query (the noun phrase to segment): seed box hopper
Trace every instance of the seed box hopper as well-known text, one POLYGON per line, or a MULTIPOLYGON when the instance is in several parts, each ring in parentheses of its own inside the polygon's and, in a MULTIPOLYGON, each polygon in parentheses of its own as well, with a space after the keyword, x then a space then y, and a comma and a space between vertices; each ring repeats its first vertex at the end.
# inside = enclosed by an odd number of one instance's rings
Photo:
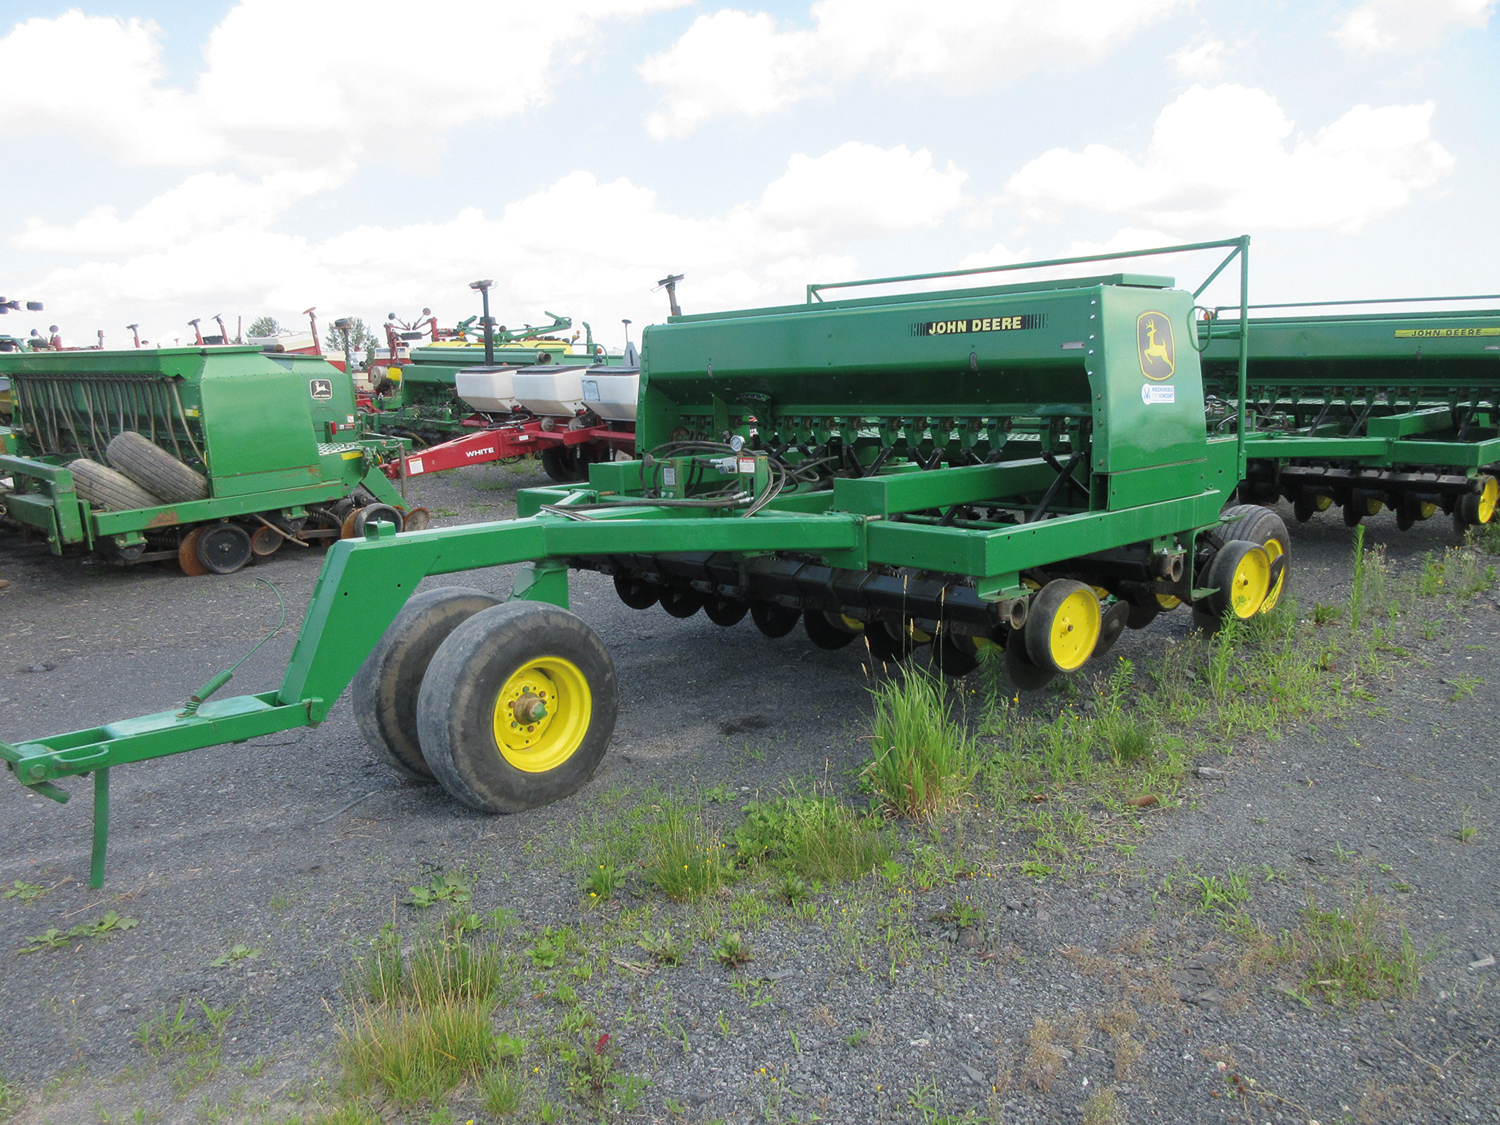
MULTIPOLYGON (((212 701, 226 671, 177 708, 70 733, 0 744, 0 756, 32 790, 62 800, 61 778, 95 776, 94 883, 102 879, 109 770, 114 766, 320 723, 352 680, 356 720, 378 754, 403 775, 437 779, 460 801, 489 813, 525 810, 572 793, 592 776, 612 736, 617 692, 613 665, 601 639, 567 608, 570 567, 609 572, 626 602, 683 616, 701 610, 725 627, 749 615, 763 632, 780 636, 800 623, 814 643, 832 648, 863 640, 876 658, 890 661, 928 644, 944 672, 963 675, 986 647, 1000 648, 1016 685, 1034 688, 1106 651, 1124 630, 1184 603, 1207 618, 1248 617, 1271 608, 1286 582, 1287 533, 1277 516, 1257 507, 1221 510, 1242 476, 1241 437, 1208 435, 1192 317, 1195 294, 1172 288, 1169 278, 1115 275, 826 301, 814 286, 807 305, 675 318, 646 330, 642 364, 639 460, 591 465, 588 487, 526 490, 514 521, 403 533, 380 520, 330 550, 281 686, 262 693, 212 701), (508 601, 458 586, 415 591, 424 578, 523 562, 508 601)), ((1238 259, 1243 293, 1248 238, 1173 249, 1228 250, 1214 277, 1238 259)), ((930 283, 955 274, 888 280, 930 283)))
POLYGON ((0 497, 9 520, 46 541, 54 554, 77 546, 124 563, 177 559, 189 573, 228 572, 291 541, 306 546, 338 539, 346 521, 374 513, 393 521, 405 519, 405 504, 377 466, 399 451, 399 441, 364 438, 349 379, 316 356, 272 355, 256 348, 223 346, 115 351, 96 350, 0 354, 0 374, 11 379, 14 407, 0 471, 12 484, 0 497), (113 490, 103 497, 87 483, 102 474, 113 490), (138 465, 121 434, 132 435, 138 465), (110 465, 131 479, 115 478, 110 465))
MULTIPOLYGON (((1500 308, 1328 314, 1326 302, 1311 306, 1257 306, 1264 310, 1293 308, 1305 310, 1291 315, 1256 315, 1249 319, 1247 383, 1247 479, 1242 494, 1263 501, 1285 496, 1301 521, 1338 503, 1349 526, 1389 505, 1403 530, 1441 510, 1451 514, 1458 530, 1493 519, 1500 487, 1500 308)), ((1240 330, 1234 323, 1209 318, 1198 325, 1205 384, 1213 400, 1228 406, 1228 424, 1237 416, 1240 330)), ((1500 300, 1490 296, 1348 303, 1364 306, 1500 300)))

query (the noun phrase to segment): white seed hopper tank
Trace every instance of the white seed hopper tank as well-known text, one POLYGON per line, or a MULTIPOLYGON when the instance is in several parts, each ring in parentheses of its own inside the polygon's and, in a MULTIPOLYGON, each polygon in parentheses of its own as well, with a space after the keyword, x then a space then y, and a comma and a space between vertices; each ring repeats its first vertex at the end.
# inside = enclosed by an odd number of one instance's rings
POLYGON ((504 366, 458 370, 455 374, 455 389, 458 397, 476 410, 491 413, 507 413, 516 409, 519 404, 514 385, 515 367, 504 366))
POLYGON ((609 368, 601 366, 565 366, 543 365, 516 370, 513 377, 513 393, 522 406, 540 416, 572 417, 588 409, 606 420, 635 421, 639 376, 638 368, 609 368))

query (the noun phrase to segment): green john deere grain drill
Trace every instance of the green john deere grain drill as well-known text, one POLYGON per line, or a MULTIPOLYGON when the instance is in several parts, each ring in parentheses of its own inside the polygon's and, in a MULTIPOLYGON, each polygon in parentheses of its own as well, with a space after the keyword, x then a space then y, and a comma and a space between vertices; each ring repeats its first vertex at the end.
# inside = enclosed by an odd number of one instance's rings
MULTIPOLYGON (((829 301, 814 286, 805 305, 676 318, 647 330, 641 364, 639 459, 591 465, 588 486, 524 491, 517 520, 407 533, 378 520, 330 551, 281 687, 215 702, 223 672, 183 706, 95 728, 0 746, 22 784, 59 798, 58 779, 92 771, 96 779, 95 880, 101 879, 108 767, 321 722, 352 680, 355 718, 379 756, 404 775, 435 778, 460 801, 487 812, 516 812, 562 798, 591 778, 612 737, 617 701, 615 670, 603 641, 568 609, 570 567, 609 572, 626 602, 683 616, 702 610, 724 627, 747 617, 773 637, 799 626, 827 648, 864 640, 876 659, 895 659, 928 645, 946 673, 964 674, 987 647, 1001 652, 1018 686, 1033 687, 1088 666, 1130 626, 1185 604, 1208 622, 1266 612, 1284 589, 1289 546, 1282 521, 1261 507, 1222 508, 1243 475, 1242 437, 1208 435, 1193 319, 1194 296, 1158 276, 1118 275, 829 301), (523 562, 507 601, 461 586, 416 590, 425 577, 523 562)), ((1229 251, 1214 277, 1238 258, 1243 293, 1248 238, 1177 249, 1229 251)))
POLYGON ((55 555, 76 547, 123 564, 175 559, 188 574, 227 573, 289 544, 304 549, 358 533, 369 516, 424 527, 424 512, 410 512, 377 467, 380 454, 397 443, 363 436, 349 379, 319 357, 268 354, 250 346, 164 349, 53 351, 0 354, 0 375, 11 379, 14 403, 0 468, 10 485, 0 496, 8 525, 44 540, 55 555))

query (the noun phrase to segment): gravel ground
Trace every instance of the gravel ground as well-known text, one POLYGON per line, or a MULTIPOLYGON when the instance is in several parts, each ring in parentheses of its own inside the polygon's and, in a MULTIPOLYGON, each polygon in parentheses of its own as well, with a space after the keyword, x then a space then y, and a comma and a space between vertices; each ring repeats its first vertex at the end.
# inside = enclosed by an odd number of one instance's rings
MULTIPOLYGON (((746 931, 755 958, 737 973, 720 967, 704 940, 676 967, 617 966, 577 988, 617 1049, 616 1068, 650 1082, 623 1121, 944 1122, 970 1113, 1003 1122, 1500 1121, 1500 876, 1492 692, 1500 677, 1494 597, 1483 594, 1429 638, 1409 637, 1410 656, 1357 712, 1205 759, 1129 858, 1095 875, 1036 883, 1016 869, 1024 845, 970 822, 981 877, 910 892, 917 953, 893 968, 866 895, 845 887, 820 892, 801 917, 723 906, 724 927, 746 931), (1415 996, 1340 1011, 1290 995, 1245 957, 1245 944, 1162 886, 1187 872, 1254 872, 1250 913, 1272 933, 1296 925, 1310 890, 1326 906, 1361 884, 1380 894, 1430 957, 1415 996), (928 920, 961 897, 985 918, 973 927, 928 920)), ((334 1083, 340 989, 352 957, 389 920, 414 914, 397 901, 436 870, 468 873, 478 912, 506 906, 521 920, 506 939, 524 949, 543 926, 569 924, 598 934, 645 911, 689 934, 705 910, 674 907, 643 888, 590 911, 576 861, 624 810, 661 791, 749 798, 825 780, 842 793, 865 752, 868 681, 855 648, 823 653, 795 635, 783 640, 622 607, 605 578, 577 575, 573 608, 608 641, 623 693, 613 749, 593 783, 569 801, 526 815, 491 819, 457 807, 437 789, 401 783, 362 746, 345 698, 321 728, 117 769, 107 887, 87 890, 88 784, 69 783, 79 799, 61 807, 13 786, 0 792, 0 879, 54 887, 36 901, 0 900, 0 1012, 13 1031, 0 1042, 0 1077, 21 1093, 14 1121, 286 1121, 320 1077, 334 1083), (185 1000, 232 1007, 217 1073, 183 1093, 137 1043, 138 1026, 185 1000), (108 940, 17 956, 29 936, 95 919, 108 908, 140 923, 108 940), (213 967, 236 944, 261 954, 213 967)), ((0 735, 12 741, 170 707, 244 652, 276 617, 263 577, 282 588, 294 630, 318 572, 318 556, 284 553, 235 577, 191 580, 159 567, 119 570, 53 558, 0 537, 0 735)), ((441 525, 507 516, 526 472, 486 465, 412 483, 441 525)), ((1304 606, 1347 596, 1350 532, 1327 517, 1294 531, 1297 594, 1304 606)), ((1447 542, 1439 520, 1401 536, 1387 513, 1369 525, 1399 571, 1447 542)), ((275 685, 293 642, 288 631, 243 666, 230 691, 263 691, 275 685)), ((1187 631, 1180 613, 1124 638, 1117 652, 1146 665, 1187 631)), ((557 1022, 557 1001, 541 994, 520 998, 500 1016, 524 1028, 557 1022)), ((486 1120, 472 1092, 403 1121, 486 1120)), ((470 574, 465 583, 504 594, 513 576, 502 567, 470 574)), ((709 810, 731 821, 736 800, 709 810)))

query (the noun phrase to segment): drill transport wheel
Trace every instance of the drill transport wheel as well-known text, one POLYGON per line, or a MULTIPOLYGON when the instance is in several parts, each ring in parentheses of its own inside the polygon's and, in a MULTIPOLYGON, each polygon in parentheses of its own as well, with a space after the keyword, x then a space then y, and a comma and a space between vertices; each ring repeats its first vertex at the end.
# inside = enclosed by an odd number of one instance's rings
POLYGON ((501 604, 499 598, 483 591, 461 587, 448 587, 422 591, 410 598, 359 670, 352 683, 351 700, 359 731, 378 757, 405 778, 432 781, 433 775, 421 752, 417 721, 417 690, 437 649, 457 627, 479 612, 501 604))
POLYGON ((547 603, 516 601, 485 609, 457 627, 437 650, 424 676, 416 708, 422 753, 433 774, 453 796, 466 805, 491 814, 517 812, 545 805, 571 794, 590 779, 607 749, 615 724, 618 690, 614 666, 599 636, 574 614, 547 603))

